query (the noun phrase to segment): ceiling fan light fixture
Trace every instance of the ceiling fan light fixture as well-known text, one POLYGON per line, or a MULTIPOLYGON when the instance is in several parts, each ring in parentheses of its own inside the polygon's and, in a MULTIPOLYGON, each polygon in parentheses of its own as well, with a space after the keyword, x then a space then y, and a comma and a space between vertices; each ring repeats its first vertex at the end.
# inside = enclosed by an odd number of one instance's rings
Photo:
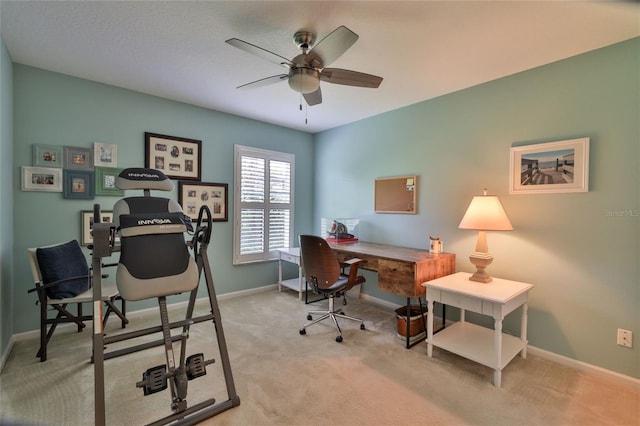
POLYGON ((320 83, 320 76, 318 71, 311 68, 302 67, 293 69, 288 81, 289 85, 293 90, 302 94, 314 93, 319 87, 320 83))

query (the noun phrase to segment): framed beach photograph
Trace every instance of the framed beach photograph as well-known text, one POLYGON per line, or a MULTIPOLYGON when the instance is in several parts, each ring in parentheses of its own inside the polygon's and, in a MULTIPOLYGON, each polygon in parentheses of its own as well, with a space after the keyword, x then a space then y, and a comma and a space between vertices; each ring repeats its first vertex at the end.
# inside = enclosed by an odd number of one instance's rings
POLYGON ((118 176, 123 169, 119 168, 95 167, 95 195, 120 196, 124 196, 124 191, 117 188, 115 184, 116 177, 118 176))
POLYGON ((94 154, 94 166, 99 167, 117 167, 117 145, 99 142, 94 142, 94 146, 93 150, 94 154))
POLYGON ((65 146, 64 149, 64 169, 83 170, 89 171, 94 169, 93 160, 93 154, 92 149, 88 148, 65 146))
POLYGON ((179 181, 179 202, 185 214, 189 216, 194 222, 198 219, 198 215, 201 207, 206 204, 209 207, 213 221, 228 221, 228 209, 227 205, 228 199, 228 184, 220 183, 206 183, 200 182, 196 183, 179 181))
MULTIPOLYGON (((93 228, 94 222, 94 214, 93 210, 82 210, 81 213, 81 244, 84 246, 91 244, 93 240, 91 232, 93 228)), ((100 223, 113 223, 113 211, 101 211, 101 215, 100 223)))
POLYGON ((514 194, 560 193, 575 192, 589 192, 589 137, 569 140, 514 147, 510 148, 510 176, 509 193, 514 194))
POLYGON ((63 147, 59 146, 36 144, 32 144, 32 154, 33 158, 32 165, 39 167, 62 167, 63 163, 63 147))
POLYGON ((70 170, 63 170, 63 197, 69 199, 94 199, 94 171, 70 170))
POLYGON ((22 191, 58 192, 62 192, 62 168, 51 168, 37 167, 21 166, 22 182, 21 187, 22 191))
POLYGON ((160 170, 167 176, 171 178, 187 180, 201 180, 201 150, 202 142, 197 140, 145 132, 145 167, 160 170))

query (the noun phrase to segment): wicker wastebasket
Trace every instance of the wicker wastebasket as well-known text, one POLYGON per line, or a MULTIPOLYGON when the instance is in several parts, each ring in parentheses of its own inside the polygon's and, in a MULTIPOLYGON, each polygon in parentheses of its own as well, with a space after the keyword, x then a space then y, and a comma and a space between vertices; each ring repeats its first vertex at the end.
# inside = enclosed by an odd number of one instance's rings
MULTIPOLYGON (((426 308, 423 308, 421 314, 421 308, 417 305, 410 305, 409 312, 409 336, 413 337, 425 332, 424 325, 423 316, 426 315, 426 308)), ((395 310, 397 322, 397 332, 399 336, 406 337, 407 325, 407 306, 403 306, 395 310)))

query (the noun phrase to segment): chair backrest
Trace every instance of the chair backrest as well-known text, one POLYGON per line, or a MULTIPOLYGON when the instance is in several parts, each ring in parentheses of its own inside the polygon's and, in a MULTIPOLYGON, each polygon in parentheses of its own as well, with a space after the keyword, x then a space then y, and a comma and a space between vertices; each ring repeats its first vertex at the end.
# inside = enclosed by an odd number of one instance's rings
POLYGON ((77 277, 84 277, 69 281, 48 289, 45 292, 50 299, 61 299, 74 297, 90 288, 89 269, 86 258, 77 240, 73 240, 69 242, 27 249, 35 287, 57 281, 77 277))
POLYGON ((141 197, 128 197, 118 201, 114 207, 114 224, 119 226, 121 244, 120 255, 116 275, 116 283, 121 296, 127 300, 139 300, 182 293, 196 288, 199 281, 198 270, 184 237, 187 228, 186 219, 178 203, 173 200, 150 196, 150 189, 171 190, 174 186, 162 172, 152 169, 124 169, 116 179, 116 186, 120 189, 143 189, 146 195, 141 197))
POLYGON ((302 264, 305 276, 308 283, 319 288, 325 288, 330 287, 340 278, 340 265, 335 254, 330 247, 325 239, 318 236, 310 235, 300 235, 299 238, 302 264))

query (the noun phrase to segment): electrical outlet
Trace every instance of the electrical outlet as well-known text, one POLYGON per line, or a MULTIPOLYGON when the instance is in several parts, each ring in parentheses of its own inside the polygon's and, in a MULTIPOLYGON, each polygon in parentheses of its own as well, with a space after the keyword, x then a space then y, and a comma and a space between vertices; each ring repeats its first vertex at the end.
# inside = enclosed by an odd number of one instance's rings
POLYGON ((632 348, 632 331, 629 330, 619 329, 617 331, 617 344, 625 347, 632 348))

